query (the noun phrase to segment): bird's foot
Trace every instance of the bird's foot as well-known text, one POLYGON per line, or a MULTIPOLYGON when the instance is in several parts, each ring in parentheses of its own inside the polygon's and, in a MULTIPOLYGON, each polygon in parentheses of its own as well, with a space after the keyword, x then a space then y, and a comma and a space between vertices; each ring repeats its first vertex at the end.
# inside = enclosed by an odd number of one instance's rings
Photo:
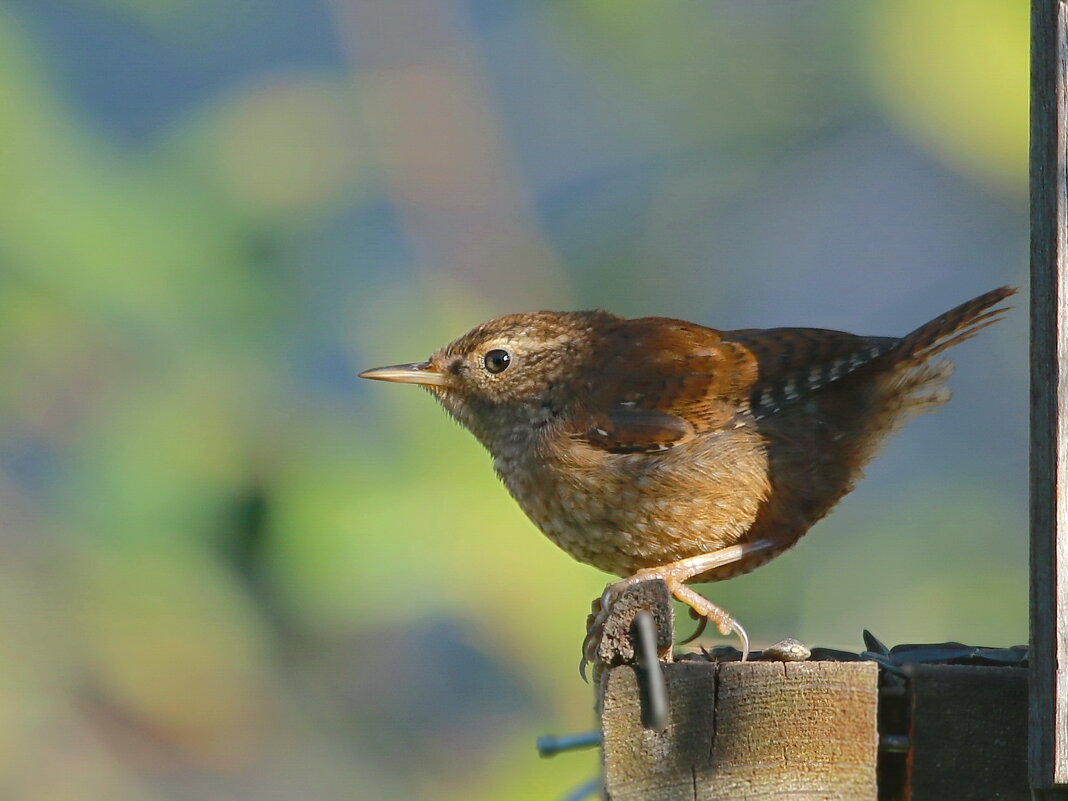
MULTIPOLYGON (((744 629, 731 615, 685 585, 688 580, 707 575, 752 558, 767 558, 768 553, 781 549, 781 545, 771 540, 762 539, 733 545, 718 550, 655 567, 641 569, 631 576, 608 585, 599 599, 594 601, 587 623, 587 633, 583 642, 580 672, 584 679, 586 665, 597 660, 599 647, 614 604, 626 589, 644 581, 659 579, 663 581, 674 598, 690 607, 699 618, 713 622, 724 636, 735 633, 741 641, 742 661, 747 660, 749 652, 749 639, 744 629)), ((703 625, 697 633, 703 632, 703 625)))
POLYGON ((663 581, 673 597, 690 607, 692 614, 702 621, 696 634, 683 642, 689 642, 701 633, 708 621, 712 621, 723 635, 737 634, 741 642, 742 660, 747 659, 749 651, 749 639, 744 629, 731 615, 685 585, 683 580, 670 566, 666 567, 642 570, 627 578, 608 585, 600 597, 594 600, 587 622, 587 630, 582 647, 582 658, 580 662, 580 675, 586 680, 586 665, 598 662, 599 651, 605 630, 605 625, 613 613, 614 606, 625 590, 644 581, 659 579, 663 581))

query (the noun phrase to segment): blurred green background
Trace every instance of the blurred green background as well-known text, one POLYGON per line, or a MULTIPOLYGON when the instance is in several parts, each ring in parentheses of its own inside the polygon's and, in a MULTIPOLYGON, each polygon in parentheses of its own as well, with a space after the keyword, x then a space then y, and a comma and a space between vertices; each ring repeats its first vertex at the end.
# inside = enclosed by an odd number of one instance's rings
MULTIPOLYGON (((537 759, 534 736, 591 727, 591 692, 575 671, 588 605, 608 578, 560 553, 527 522, 497 482, 480 447, 418 390, 356 381, 359 368, 419 359, 487 317, 522 309, 603 307, 624 315, 671 315, 726 328, 802 324, 897 336, 984 289, 1026 281, 1027 7, 1013 0, 732 0, 0 0, 0 633, 0 797, 20 801, 270 801, 274 799, 553 799, 596 772, 595 753, 537 759)), ((703 589, 740 617, 759 647, 787 636, 858 650, 863 626, 889 643, 946 640, 1005 646, 1026 640, 1026 303, 1009 320, 956 350, 955 401, 897 435, 860 488, 794 550, 752 575, 703 589)))

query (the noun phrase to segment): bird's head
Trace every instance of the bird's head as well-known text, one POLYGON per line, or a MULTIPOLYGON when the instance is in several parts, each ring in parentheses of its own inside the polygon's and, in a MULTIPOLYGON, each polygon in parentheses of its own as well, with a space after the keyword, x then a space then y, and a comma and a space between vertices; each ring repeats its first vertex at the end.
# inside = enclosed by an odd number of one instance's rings
POLYGON ((377 368, 359 373, 364 378, 422 385, 438 398, 447 411, 477 436, 493 453, 506 443, 522 441, 567 414, 571 406, 588 393, 589 369, 596 361, 597 343, 604 331, 620 318, 601 311, 536 312, 505 315, 482 324, 432 354, 426 362, 377 368))

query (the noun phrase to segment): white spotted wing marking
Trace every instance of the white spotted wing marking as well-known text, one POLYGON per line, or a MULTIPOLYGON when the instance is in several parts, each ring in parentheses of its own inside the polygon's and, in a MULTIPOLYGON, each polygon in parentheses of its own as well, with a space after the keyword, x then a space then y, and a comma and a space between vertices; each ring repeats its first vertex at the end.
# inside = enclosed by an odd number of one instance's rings
POLYGON ((895 338, 863 338, 837 332, 809 329, 792 329, 760 332, 740 332, 739 341, 751 346, 757 356, 761 377, 754 386, 750 398, 750 411, 758 419, 777 413, 790 404, 803 399, 812 393, 851 374, 858 369, 892 350, 901 341, 895 338))

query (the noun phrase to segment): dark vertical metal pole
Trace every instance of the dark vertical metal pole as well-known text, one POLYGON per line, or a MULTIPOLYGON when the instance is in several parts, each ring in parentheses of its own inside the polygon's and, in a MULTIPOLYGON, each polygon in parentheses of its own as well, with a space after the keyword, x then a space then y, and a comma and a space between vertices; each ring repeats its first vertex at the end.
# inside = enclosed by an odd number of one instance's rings
POLYGON ((1031 592, 1030 778, 1035 789, 1063 788, 1042 797, 1068 797, 1068 728, 1068 407, 1068 289, 1066 285, 1066 142, 1065 138, 1066 88, 1066 25, 1068 13, 1064 0, 1032 0, 1031 122, 1031 592))

